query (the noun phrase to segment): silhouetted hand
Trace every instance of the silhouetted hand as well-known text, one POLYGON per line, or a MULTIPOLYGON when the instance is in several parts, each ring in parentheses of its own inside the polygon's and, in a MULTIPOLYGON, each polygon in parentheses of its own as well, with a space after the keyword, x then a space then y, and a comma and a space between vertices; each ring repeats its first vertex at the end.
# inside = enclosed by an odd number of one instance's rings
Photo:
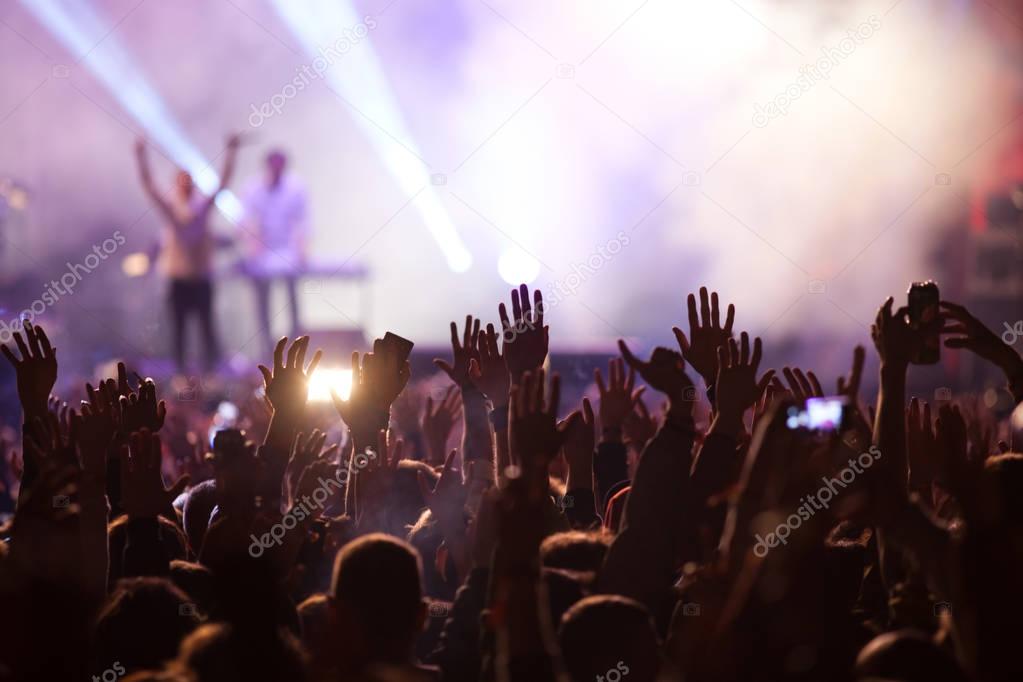
POLYGON ((501 353, 498 344, 499 336, 492 324, 488 324, 485 333, 480 333, 477 338, 477 355, 470 360, 469 376, 474 386, 483 393, 496 409, 505 409, 507 405, 511 379, 504 357, 501 353))
POLYGON ((920 346, 920 338, 918 332, 912 328, 907 319, 908 308, 903 307, 892 313, 893 297, 888 297, 883 305, 879 308, 875 322, 871 327, 871 336, 881 358, 882 365, 891 367, 897 370, 906 370, 915 351, 920 346))
POLYGON ((374 352, 363 355, 361 360, 358 352, 352 353, 352 384, 351 393, 348 400, 342 400, 335 392, 331 393, 334 406, 351 431, 358 448, 375 442, 377 432, 388 427, 390 406, 405 387, 410 377, 409 362, 400 360, 393 350, 384 346, 379 338, 374 344, 374 352))
POLYGON ((703 378, 708 387, 713 385, 717 375, 717 348, 725 345, 732 336, 732 328, 734 320, 734 305, 729 303, 724 327, 720 323, 720 312, 717 292, 711 292, 709 303, 707 287, 701 287, 699 291, 700 299, 700 313, 698 317, 695 295, 689 294, 687 301, 690 332, 688 339, 680 328, 672 327, 684 358, 703 378))
POLYGON ((431 489, 429 480, 421 470, 417 475, 418 484, 425 503, 446 537, 452 534, 465 534, 465 506, 469 492, 463 482, 461 473, 455 465, 457 450, 451 450, 445 459, 440 476, 435 486, 431 489))
POLYGON ((421 428, 426 446, 426 459, 429 464, 434 465, 442 463, 447 443, 454 425, 460 417, 460 394, 457 387, 451 387, 445 394, 443 398, 435 404, 431 396, 427 397, 421 423, 421 428))
POLYGON ((17 357, 6 344, 0 344, 0 350, 15 369, 17 390, 22 407, 29 418, 44 415, 47 410, 47 401, 57 378, 56 349, 52 347, 46 333, 41 327, 33 325, 26 320, 23 324, 24 339, 21 332, 13 332, 13 339, 22 358, 17 357))
POLYGON ((768 370, 758 381, 757 374, 762 355, 762 345, 760 337, 755 338, 751 356, 749 338, 747 332, 742 332, 738 345, 734 339, 728 339, 727 347, 719 347, 717 351, 718 376, 715 385, 716 406, 719 413, 740 420, 747 409, 753 407, 766 390, 774 375, 774 370, 768 370))
POLYGON ((653 438, 658 428, 658 423, 656 418, 652 416, 642 398, 637 401, 635 408, 626 418, 623 423, 623 431, 626 440, 634 444, 641 450, 648 441, 653 438))
POLYGON ((563 450, 568 469, 567 489, 592 488, 593 460, 596 443, 594 411, 588 398, 583 398, 582 411, 576 410, 560 423, 559 427, 564 434, 563 450))
POLYGON ((161 515, 172 520, 176 518, 172 505, 173 501, 186 487, 189 481, 189 475, 182 476, 169 488, 164 487, 161 471, 162 450, 159 436, 144 428, 140 431, 132 433, 127 446, 123 446, 120 457, 122 504, 129 518, 154 518, 161 515))
POLYGON ((934 459, 936 455, 937 444, 932 421, 930 405, 926 402, 919 401, 914 396, 906 410, 907 426, 906 430, 907 442, 907 456, 910 468, 909 479, 909 488, 922 493, 926 492, 930 504, 930 489, 935 477, 934 459))
POLYGON ((600 425, 603 430, 614 429, 620 431, 625 420, 634 409, 646 387, 641 387, 634 390, 636 370, 631 364, 627 377, 625 371, 625 361, 620 358, 614 358, 609 361, 609 378, 606 386, 599 368, 594 368, 594 378, 600 394, 599 413, 600 425))
POLYGON ((479 357, 477 346, 480 329, 480 321, 467 314, 461 344, 459 340, 456 322, 450 323, 453 362, 449 363, 441 359, 435 359, 434 364, 448 375, 454 383, 460 387, 464 387, 470 383, 470 361, 479 357))
POLYGON ((945 340, 945 346, 949 348, 970 350, 1011 374, 1013 369, 1018 372, 1022 362, 1015 350, 994 332, 988 328, 979 320, 969 313, 965 307, 948 301, 942 301, 940 305, 945 309, 945 319, 952 322, 943 328, 944 333, 957 335, 945 340))
POLYGON ((824 393, 821 385, 815 374, 811 371, 804 372, 799 368, 783 367, 783 374, 788 385, 788 393, 785 397, 790 397, 800 403, 811 397, 823 397, 824 393))
POLYGON ((958 407, 953 405, 941 405, 935 427, 938 482, 959 501, 968 519, 974 517, 979 507, 978 495, 980 488, 980 479, 986 457, 982 456, 969 456, 967 426, 958 407))
POLYGON ((119 415, 116 419, 119 425, 120 432, 126 436, 145 429, 153 433, 158 432, 163 426, 166 415, 166 406, 163 400, 157 400, 155 383, 150 377, 139 383, 135 392, 129 389, 127 394, 121 393, 119 400, 119 415))
POLYGON ((287 489, 287 501, 289 507, 295 504, 299 497, 299 482, 304 472, 308 470, 310 466, 321 460, 329 463, 338 450, 338 444, 333 444, 324 451, 324 447, 327 435, 316 428, 307 437, 301 433, 297 434, 295 440, 287 466, 285 478, 287 489))
POLYGON ((272 371, 265 366, 260 364, 258 368, 264 379, 265 394, 274 412, 283 410, 293 414, 302 412, 307 402, 309 379, 322 358, 322 351, 318 349, 307 367, 305 365, 305 358, 309 343, 309 336, 302 336, 295 340, 288 349, 286 361, 283 353, 288 342, 288 337, 282 337, 275 346, 272 371))
POLYGON ((358 470, 356 477, 356 500, 360 523, 365 515, 378 516, 384 512, 390 502, 399 463, 403 457, 404 443, 400 438, 390 438, 390 432, 384 429, 379 429, 377 436, 376 448, 367 453, 364 467, 358 470))
POLYGON ((649 361, 645 362, 638 359, 629 349, 623 340, 619 340, 619 347, 626 362, 635 369, 647 384, 668 397, 672 409, 690 414, 696 401, 696 392, 692 381, 685 371, 685 361, 680 353, 661 347, 655 348, 649 361))
POLYGON ((521 284, 518 290, 511 291, 513 318, 509 318, 506 307, 502 302, 499 306, 499 315, 502 326, 504 343, 502 349, 506 364, 514 383, 524 372, 536 370, 543 366, 548 352, 549 328, 544 325, 544 308, 541 290, 534 291, 534 304, 530 305, 528 286, 521 284))
POLYGON ((565 440, 566 434, 564 428, 559 428, 556 417, 560 398, 560 377, 556 374, 552 375, 550 398, 545 401, 545 371, 523 373, 522 380, 511 389, 509 436, 512 461, 530 477, 545 477, 549 463, 557 454, 565 440))

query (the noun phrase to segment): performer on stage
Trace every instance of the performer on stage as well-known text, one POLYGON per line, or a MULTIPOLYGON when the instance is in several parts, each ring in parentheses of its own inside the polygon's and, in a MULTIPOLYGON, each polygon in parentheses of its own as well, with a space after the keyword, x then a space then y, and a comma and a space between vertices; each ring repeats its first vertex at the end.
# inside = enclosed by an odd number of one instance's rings
POLYGON ((212 317, 213 296, 212 265, 214 241, 209 228, 209 218, 216 196, 228 185, 233 174, 240 140, 239 135, 230 135, 227 141, 225 161, 219 187, 211 196, 205 196, 195 190, 192 177, 184 170, 178 170, 174 190, 168 200, 155 186, 149 168, 145 139, 139 139, 136 144, 136 153, 141 181, 146 192, 167 221, 161 241, 160 266, 169 281, 169 303, 171 311, 173 351, 177 371, 183 373, 185 368, 185 337, 187 319, 193 316, 198 318, 203 333, 205 348, 204 365, 207 370, 213 369, 221 357, 212 317))
POLYGON ((309 232, 306 191, 302 183, 292 173, 286 173, 287 157, 281 150, 273 150, 266 156, 266 175, 249 186, 244 197, 244 217, 241 224, 245 246, 243 270, 251 279, 256 296, 257 312, 265 352, 271 351, 273 346, 269 305, 271 285, 274 278, 282 279, 286 286, 290 309, 290 329, 284 331, 284 335, 293 336, 300 326, 296 282, 304 266, 306 257, 305 250, 309 232))

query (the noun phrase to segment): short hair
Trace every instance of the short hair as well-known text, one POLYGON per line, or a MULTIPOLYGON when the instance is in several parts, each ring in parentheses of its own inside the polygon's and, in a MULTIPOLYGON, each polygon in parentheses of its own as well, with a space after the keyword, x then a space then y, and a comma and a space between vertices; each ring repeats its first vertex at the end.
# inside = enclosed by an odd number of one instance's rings
POLYGON ((256 679, 268 682, 301 682, 307 678, 307 663, 305 655, 297 639, 285 630, 268 630, 261 629, 243 632, 225 623, 203 624, 183 642, 175 665, 188 671, 195 682, 249 682, 256 679))
POLYGON ((325 594, 318 593, 310 596, 300 603, 297 609, 301 624, 303 641, 308 649, 314 649, 322 643, 329 628, 329 600, 325 594))
POLYGON ((408 543, 382 533, 372 533, 355 540, 341 549, 335 561, 331 589, 331 594, 336 603, 350 612, 365 634, 367 643, 375 655, 385 655, 411 645, 420 627, 423 604, 421 559, 417 551, 408 543))
POLYGON ((906 682, 967 682, 967 677, 953 657, 939 647, 924 633, 909 628, 878 635, 863 647, 856 659, 855 670, 857 676, 897 679, 906 682))
POLYGON ((121 662, 128 671, 158 668, 166 661, 173 659, 180 643, 200 622, 190 597, 165 578, 150 577, 120 579, 109 595, 98 616, 96 628, 95 665, 105 668, 114 660, 121 662))
POLYGON ((215 479, 209 479, 199 483, 188 491, 182 512, 183 527, 194 557, 199 555, 212 512, 217 503, 217 491, 215 479))
MULTIPOLYGON (((109 564, 109 572, 111 580, 117 580, 124 576, 122 560, 124 549, 127 539, 127 531, 128 517, 124 514, 109 522, 108 528, 109 564)), ((162 516, 158 516, 158 533, 160 541, 168 560, 187 558, 187 541, 182 530, 171 520, 162 516)))
POLYGON ((622 663, 628 666, 630 682, 654 682, 660 669, 660 641, 649 613, 643 605, 632 599, 615 595, 600 595, 584 598, 568 610, 562 619, 558 635, 565 663, 573 680, 596 679, 622 663))
POLYGON ((595 572, 600 569, 611 543, 611 535, 602 529, 591 531, 568 531, 553 534, 544 539, 540 547, 541 563, 544 567, 586 572, 591 571, 595 572))

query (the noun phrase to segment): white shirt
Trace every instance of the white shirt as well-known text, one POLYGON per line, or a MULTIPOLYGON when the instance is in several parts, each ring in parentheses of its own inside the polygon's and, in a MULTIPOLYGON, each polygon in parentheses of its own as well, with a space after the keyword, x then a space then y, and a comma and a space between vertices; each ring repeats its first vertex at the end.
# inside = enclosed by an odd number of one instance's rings
POLYGON ((270 271, 297 270, 304 259, 302 245, 308 233, 307 198, 305 188, 297 178, 287 173, 275 187, 270 187, 264 178, 250 185, 244 196, 244 215, 241 225, 246 243, 245 256, 248 263, 270 271))

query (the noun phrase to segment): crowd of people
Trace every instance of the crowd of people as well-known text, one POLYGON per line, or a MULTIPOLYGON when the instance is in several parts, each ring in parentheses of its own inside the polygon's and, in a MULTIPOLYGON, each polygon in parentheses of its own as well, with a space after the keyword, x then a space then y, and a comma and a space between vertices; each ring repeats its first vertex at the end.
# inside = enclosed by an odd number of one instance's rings
POLYGON ((14 367, 23 417, 17 458, 0 451, 0 484, 16 498, 13 517, 0 533, 0 681, 251 682, 354 681, 535 682, 758 681, 1020 682, 1023 660, 1013 649, 1023 630, 1023 455, 1012 451, 1014 421, 954 397, 931 404, 906 396, 907 375, 928 333, 940 333, 951 352, 972 352, 1003 370, 1015 405, 1023 401, 1023 358, 961 305, 941 302, 940 329, 922 330, 890 298, 880 306, 871 332, 880 367, 877 400, 860 395, 867 350, 852 348, 850 371, 828 392, 811 370, 761 368, 762 341, 739 331, 742 317, 705 288, 688 297, 688 331, 674 328, 679 348, 656 348, 646 360, 619 341, 620 356, 594 371, 596 397, 566 406, 558 375, 549 371, 549 331, 541 294, 521 286, 500 306, 497 326, 467 316, 463 329, 451 322, 452 358, 436 361, 451 388, 420 401, 402 347, 378 338, 370 352, 352 354, 352 393, 333 397, 333 415, 308 403, 308 385, 322 356, 307 336, 279 340, 240 428, 221 428, 212 443, 182 440, 158 385, 119 366, 116 376, 85 385, 77 407, 55 396, 58 356, 42 326, 28 323, 1 352, 14 367), (808 400, 827 395, 845 405, 840 424, 816 429, 792 419, 808 400), (664 411, 647 409, 643 391, 664 401, 664 411))

